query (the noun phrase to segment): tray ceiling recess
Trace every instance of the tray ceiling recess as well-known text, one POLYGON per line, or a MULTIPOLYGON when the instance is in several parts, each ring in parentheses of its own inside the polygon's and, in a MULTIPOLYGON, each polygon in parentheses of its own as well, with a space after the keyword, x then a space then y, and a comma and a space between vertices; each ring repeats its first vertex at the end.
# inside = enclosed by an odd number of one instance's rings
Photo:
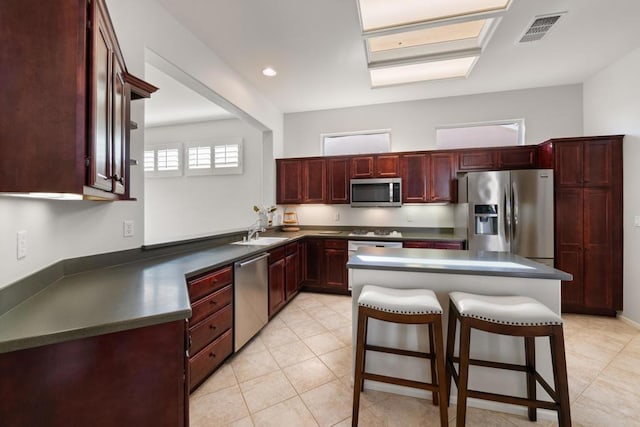
POLYGON ((427 2, 423 0, 358 0, 358 7, 362 32, 372 87, 379 87, 424 81, 468 76, 503 15, 509 7, 512 0, 473 0, 462 2, 452 2, 448 0, 431 0, 427 2))

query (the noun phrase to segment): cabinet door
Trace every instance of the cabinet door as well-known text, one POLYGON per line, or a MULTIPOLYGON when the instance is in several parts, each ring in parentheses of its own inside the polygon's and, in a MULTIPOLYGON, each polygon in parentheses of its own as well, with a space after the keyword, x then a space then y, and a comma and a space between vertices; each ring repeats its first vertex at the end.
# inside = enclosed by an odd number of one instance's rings
POLYGON ((324 250, 325 266, 325 285, 328 287, 342 288, 347 289, 346 273, 347 251, 343 249, 337 249, 327 248, 324 250))
POLYGON ((127 98, 125 92, 125 88, 123 68, 114 53, 113 58, 113 121, 112 144, 113 150, 112 165, 113 192, 117 194, 125 194, 126 190, 125 185, 126 163, 127 159, 126 132, 127 121, 126 116, 126 106, 127 98))
POLYGON ((498 158, 498 168, 507 170, 512 169, 523 169, 534 168, 536 165, 536 153, 537 149, 536 146, 527 146, 523 147, 500 149, 497 154, 498 158))
POLYGON ((323 269, 324 265, 323 260, 323 247, 324 247, 322 239, 309 239, 306 243, 306 257, 304 278, 305 282, 311 285, 318 285, 322 283, 323 279, 323 269))
POLYGON ((556 191, 555 213, 556 247, 555 267, 573 275, 573 281, 563 281, 561 287, 561 297, 563 306, 582 306, 584 302, 583 265, 583 190, 579 188, 561 188, 556 191))
POLYGON ((375 159, 375 164, 374 177, 397 177, 400 175, 399 162, 399 155, 378 155, 375 159))
POLYGON ((585 188, 583 192, 584 220, 584 262, 583 266, 584 296, 584 303, 587 308, 606 309, 613 310, 612 256, 611 243, 612 232, 611 227, 612 218, 611 199, 611 193, 608 189, 596 188, 585 188))
POLYGON ((285 302, 285 259, 283 258, 269 265, 269 316, 274 314, 282 307, 285 302))
POLYGON ((459 170, 462 171, 485 170, 491 170, 496 168, 496 150, 474 150, 470 151, 461 152, 458 154, 459 164, 459 170))
POLYGON ((429 154, 407 154, 402 156, 401 164, 402 178, 403 203, 425 203, 428 199, 428 179, 429 175, 428 170, 429 158, 429 154))
POLYGON ((112 116, 113 50, 106 23, 106 18, 102 13, 102 9, 97 4, 94 8, 94 24, 93 57, 91 73, 91 125, 89 147, 89 163, 88 184, 93 187, 112 192, 111 166, 112 116))
POLYGON ((610 141, 605 140, 603 141, 595 141, 585 142, 583 148, 583 182, 585 187, 602 186, 610 186, 612 183, 612 145, 610 141))
POLYGON ((336 159, 327 159, 328 177, 328 181, 327 185, 329 194, 328 195, 328 203, 333 204, 346 204, 350 202, 350 158, 340 158, 336 159))
POLYGON ((285 284, 286 300, 289 300, 298 290, 298 268, 299 258, 298 251, 289 255, 285 259, 285 284))
POLYGON ((276 196, 278 204, 298 204, 302 202, 302 160, 297 160, 279 159, 277 162, 277 194, 276 196))
POLYGON ((374 175, 374 156, 359 156, 351 158, 351 178, 372 178, 374 175))
POLYGON ((583 168, 583 142, 559 142, 554 144, 555 172, 555 183, 556 187, 578 186, 582 186, 583 168))
POLYGON ((434 202, 448 202, 457 200, 455 183, 455 168, 454 164, 455 158, 455 154, 451 153, 435 153, 430 155, 430 170, 429 201, 434 202))
POLYGON ((303 203, 326 203, 326 167, 324 159, 310 159, 303 162, 303 203))

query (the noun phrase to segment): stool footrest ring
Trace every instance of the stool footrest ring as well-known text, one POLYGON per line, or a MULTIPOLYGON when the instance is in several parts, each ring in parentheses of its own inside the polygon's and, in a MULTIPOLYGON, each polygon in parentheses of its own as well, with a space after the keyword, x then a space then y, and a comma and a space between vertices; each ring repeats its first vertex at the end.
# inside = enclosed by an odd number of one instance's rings
POLYGON ((435 356, 431 353, 420 352, 408 350, 392 348, 380 346, 368 345, 368 344, 364 346, 367 351, 372 351, 400 355, 414 357, 418 358, 433 359, 435 356))
POLYGON ((438 390, 439 385, 431 383, 427 383, 411 380, 406 379, 398 378, 364 372, 363 375, 363 379, 368 380, 387 383, 409 387, 417 388, 434 392, 438 390))
POLYGON ((531 400, 526 398, 504 395, 468 389, 467 394, 468 397, 505 403, 529 407, 533 407, 547 409, 556 411, 560 408, 558 403, 538 400, 531 400))

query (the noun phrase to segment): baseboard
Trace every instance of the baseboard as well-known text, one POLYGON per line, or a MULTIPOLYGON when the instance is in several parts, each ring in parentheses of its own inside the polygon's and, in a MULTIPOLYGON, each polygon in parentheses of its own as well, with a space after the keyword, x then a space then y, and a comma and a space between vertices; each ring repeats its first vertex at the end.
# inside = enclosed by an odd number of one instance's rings
POLYGON ((617 315, 619 316, 617 317, 625 323, 639 330, 640 330, 640 323, 634 321, 623 315, 617 315))

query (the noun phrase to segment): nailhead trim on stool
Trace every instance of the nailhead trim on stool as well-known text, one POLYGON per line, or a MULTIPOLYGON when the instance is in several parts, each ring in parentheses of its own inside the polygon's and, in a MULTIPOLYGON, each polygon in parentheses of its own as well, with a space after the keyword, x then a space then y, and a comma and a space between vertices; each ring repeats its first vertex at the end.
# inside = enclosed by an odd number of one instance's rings
POLYGON ((518 296, 487 296, 453 291, 450 295, 450 304, 448 324, 446 365, 447 373, 447 389, 451 390, 451 380, 455 380, 458 390, 456 423, 458 427, 464 427, 466 416, 466 403, 468 397, 525 406, 528 408, 529 421, 537 421, 537 408, 543 408, 557 411, 559 427, 571 426, 571 422, 562 321, 561 317, 533 298, 518 296), (525 352, 525 366, 470 358, 471 329, 481 330, 485 332, 524 338, 525 352), (526 373, 527 394, 526 398, 467 389, 469 373, 469 367, 472 365, 522 372, 526 373), (554 381, 553 389, 537 371, 535 365, 535 337, 549 337, 554 381), (537 384, 540 384, 553 401, 538 400, 536 396, 537 384), (459 358, 454 356, 457 323, 460 322, 459 347, 459 358), (459 364, 459 373, 455 368, 455 363, 459 364))
POLYGON ((354 387, 352 426, 358 426, 360 393, 364 388, 364 379, 432 391, 432 404, 440 406, 440 426, 448 426, 446 375, 442 326, 442 309, 433 291, 424 289, 395 289, 372 285, 366 285, 362 288, 358 301, 358 317, 354 387), (367 344, 367 330, 369 318, 401 324, 428 324, 429 353, 371 345, 367 344), (372 351, 428 359, 430 360, 431 378, 430 383, 386 376, 366 372, 366 351, 372 351))

